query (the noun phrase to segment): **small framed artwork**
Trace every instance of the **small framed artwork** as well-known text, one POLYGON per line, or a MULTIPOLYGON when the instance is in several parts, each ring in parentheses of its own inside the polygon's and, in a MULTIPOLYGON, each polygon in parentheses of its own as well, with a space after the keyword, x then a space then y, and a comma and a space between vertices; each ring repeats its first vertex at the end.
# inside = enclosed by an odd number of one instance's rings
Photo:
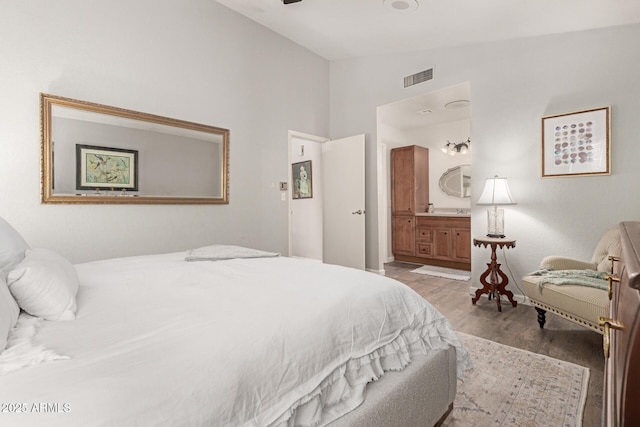
POLYGON ((607 175, 611 173, 610 166, 611 161, 610 156, 611 149, 610 132, 610 106, 588 110, 543 117, 542 122, 542 177, 582 176, 595 175, 607 175))
POLYGON ((311 160, 295 163, 292 164, 292 179, 293 185, 292 198, 297 199, 312 198, 312 167, 311 160))
POLYGON ((138 150, 133 150, 76 144, 76 190, 98 190, 102 189, 113 190, 138 191, 138 150))

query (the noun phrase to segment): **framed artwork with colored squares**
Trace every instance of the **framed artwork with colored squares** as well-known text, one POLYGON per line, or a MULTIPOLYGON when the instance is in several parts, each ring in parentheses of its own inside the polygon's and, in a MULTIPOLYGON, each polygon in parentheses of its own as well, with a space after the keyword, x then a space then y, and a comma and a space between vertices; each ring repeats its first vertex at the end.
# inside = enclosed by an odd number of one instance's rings
POLYGON ((610 106, 587 110, 542 117, 542 177, 584 176, 595 175, 610 175, 611 153, 610 129, 610 106))

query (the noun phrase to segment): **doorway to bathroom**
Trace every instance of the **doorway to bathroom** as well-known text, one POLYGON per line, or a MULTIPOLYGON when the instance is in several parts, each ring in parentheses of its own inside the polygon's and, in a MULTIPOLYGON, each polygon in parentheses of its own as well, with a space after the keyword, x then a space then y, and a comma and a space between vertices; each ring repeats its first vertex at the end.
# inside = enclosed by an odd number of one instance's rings
POLYGON ((472 151, 471 126, 471 94, 469 81, 456 85, 378 107, 377 114, 378 156, 378 170, 379 218, 379 252, 381 260, 380 265, 393 260, 392 241, 391 185, 390 152, 393 148, 415 145, 429 148, 429 200, 435 211, 462 214, 470 212, 471 204, 470 178, 472 151), (457 193, 447 188, 454 185, 453 175, 460 171, 460 183, 464 177, 467 186, 457 193))

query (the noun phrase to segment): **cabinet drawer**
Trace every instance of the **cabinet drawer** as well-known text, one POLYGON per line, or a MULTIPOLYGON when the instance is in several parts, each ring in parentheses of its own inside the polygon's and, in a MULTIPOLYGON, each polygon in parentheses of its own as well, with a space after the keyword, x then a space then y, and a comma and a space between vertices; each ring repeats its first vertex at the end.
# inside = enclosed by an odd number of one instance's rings
POLYGON ((416 238, 418 241, 431 242, 433 241, 433 230, 429 228, 423 227, 417 227, 416 230, 416 238))
POLYGON ((449 228, 470 229, 470 217, 425 216, 416 216, 416 227, 428 227, 449 228))
POLYGON ((422 257, 427 257, 431 258, 433 255, 433 245, 430 243, 423 243, 419 242, 418 244, 417 242, 417 254, 415 255, 422 257))

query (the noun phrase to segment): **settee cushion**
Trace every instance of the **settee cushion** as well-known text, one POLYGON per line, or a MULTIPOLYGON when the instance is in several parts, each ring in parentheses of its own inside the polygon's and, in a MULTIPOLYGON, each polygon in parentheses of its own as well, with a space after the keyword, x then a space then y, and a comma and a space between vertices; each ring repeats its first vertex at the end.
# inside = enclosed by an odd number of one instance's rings
POLYGON ((619 227, 614 227, 606 232, 600 240, 595 249, 591 262, 597 264, 597 271, 611 271, 611 261, 607 258, 610 256, 620 256, 621 252, 621 240, 619 227))
POLYGON ((578 285, 555 285, 547 283, 539 287, 539 281, 543 279, 539 276, 525 276, 522 281, 525 294, 530 298, 532 305, 554 313, 595 330, 601 333, 602 329, 598 324, 599 316, 608 316, 609 306, 608 294, 606 290, 578 285))

